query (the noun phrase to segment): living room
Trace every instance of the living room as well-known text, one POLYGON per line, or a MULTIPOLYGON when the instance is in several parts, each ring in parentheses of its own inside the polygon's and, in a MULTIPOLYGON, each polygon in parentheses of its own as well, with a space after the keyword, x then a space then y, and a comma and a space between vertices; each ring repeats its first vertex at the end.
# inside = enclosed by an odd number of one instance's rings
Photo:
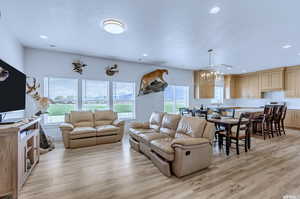
POLYGON ((38 199, 43 198, 196 198, 300 198, 299 172, 300 126, 300 91, 298 87, 300 74, 300 47, 297 9, 300 5, 296 0, 285 2, 274 1, 228 2, 213 0, 183 2, 179 1, 123 2, 114 1, 102 2, 92 0, 87 2, 58 0, 44 2, 33 0, 22 2, 15 0, 1 0, 0 5, 0 89, 3 93, 0 108, 0 179, 0 198, 38 199))

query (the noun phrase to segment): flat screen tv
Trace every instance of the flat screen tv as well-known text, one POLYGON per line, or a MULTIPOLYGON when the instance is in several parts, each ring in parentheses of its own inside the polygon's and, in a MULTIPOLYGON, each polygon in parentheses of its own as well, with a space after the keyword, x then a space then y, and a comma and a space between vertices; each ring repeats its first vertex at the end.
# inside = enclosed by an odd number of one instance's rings
POLYGON ((0 98, 0 114, 6 112, 21 110, 25 110, 26 92, 26 75, 8 64, 2 60, 0 58, 0 93, 1 91, 0 98))

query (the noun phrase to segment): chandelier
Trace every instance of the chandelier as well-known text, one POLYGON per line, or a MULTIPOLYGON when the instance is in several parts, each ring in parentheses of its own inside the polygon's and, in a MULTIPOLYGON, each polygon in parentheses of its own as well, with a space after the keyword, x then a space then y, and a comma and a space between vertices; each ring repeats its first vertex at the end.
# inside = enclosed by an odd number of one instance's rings
POLYGON ((213 49, 209 49, 208 51, 209 59, 208 61, 209 63, 207 67, 206 66, 204 71, 203 69, 201 72, 200 78, 203 80, 211 80, 209 81, 219 80, 223 78, 221 77, 225 74, 222 72, 221 73, 222 68, 220 67, 225 67, 226 69, 231 70, 232 68, 232 66, 224 64, 218 65, 214 65, 213 61, 213 57, 214 53, 213 49))

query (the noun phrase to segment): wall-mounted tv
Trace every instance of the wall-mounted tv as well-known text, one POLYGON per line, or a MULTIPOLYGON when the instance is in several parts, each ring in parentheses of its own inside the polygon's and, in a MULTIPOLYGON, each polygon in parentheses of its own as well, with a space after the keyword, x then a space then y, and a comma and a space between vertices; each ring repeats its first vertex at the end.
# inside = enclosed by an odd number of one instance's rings
POLYGON ((11 111, 24 110, 25 108, 26 94, 26 75, 8 64, 2 60, 0 58, 0 109, 0 113, 2 113, 11 111))

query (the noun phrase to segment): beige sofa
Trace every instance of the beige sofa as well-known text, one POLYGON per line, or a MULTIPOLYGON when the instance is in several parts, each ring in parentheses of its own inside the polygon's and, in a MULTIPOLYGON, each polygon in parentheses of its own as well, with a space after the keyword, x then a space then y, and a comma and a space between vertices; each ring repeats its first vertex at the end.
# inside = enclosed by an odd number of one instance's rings
POLYGON ((212 155, 212 141, 215 130, 214 124, 210 123, 203 119, 170 114, 155 112, 153 112, 148 123, 139 123, 135 122, 130 124, 129 134, 130 136, 129 140, 131 147, 137 151, 141 152, 151 159, 154 164, 160 169, 163 174, 170 177, 173 172, 178 178, 206 168, 210 166, 212 155))
POLYGON ((119 121, 117 118, 117 113, 110 111, 97 111, 93 112, 89 111, 71 111, 70 114, 66 114, 65 119, 65 123, 61 124, 59 128, 62 132, 63 140, 65 148, 74 148, 90 146, 101 144, 109 143, 118 142, 122 139, 124 131, 124 121, 119 121))

